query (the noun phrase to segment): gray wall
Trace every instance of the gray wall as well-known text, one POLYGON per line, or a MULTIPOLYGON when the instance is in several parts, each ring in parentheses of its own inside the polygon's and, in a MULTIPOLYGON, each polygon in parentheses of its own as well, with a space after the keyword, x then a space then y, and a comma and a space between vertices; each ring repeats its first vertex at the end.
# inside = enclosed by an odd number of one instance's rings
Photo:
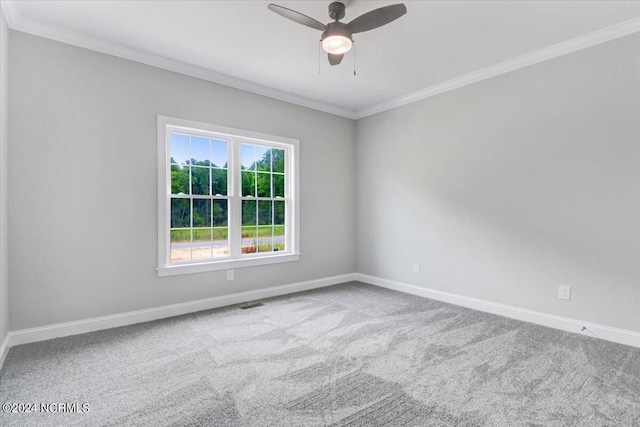
POLYGON ((356 135, 357 174, 356 233, 357 272, 439 290, 640 332, 640 35, 635 34, 357 121, 356 135), (572 286, 572 301, 557 299, 560 284, 572 286), (420 262, 421 274, 412 273, 412 262, 420 262))
POLYGON ((7 180, 8 174, 8 163, 7 159, 8 141, 8 46, 9 31, 2 8, 0 8, 0 345, 9 331, 9 300, 8 257, 8 190, 7 180))
POLYGON ((10 123, 9 172, 11 205, 9 211, 10 230, 11 330, 15 330, 147 308, 353 272, 355 268, 354 251, 354 121, 117 58, 13 31, 10 42, 10 123), (156 118, 159 114, 300 139, 301 164, 301 262, 235 270, 235 281, 226 281, 225 271, 157 278, 157 155, 156 118))
POLYGON ((640 65, 640 35, 630 36, 354 122, 345 119, 116 58, 11 31, 9 106, 12 114, 9 133, 10 227, 11 330, 94 317, 358 271, 389 279, 621 328, 640 330, 640 190, 640 65), (158 279, 154 270, 157 261, 156 122, 157 113, 301 139, 302 172, 302 258, 301 262, 236 270, 236 281, 226 282, 224 271, 158 279), (557 300, 557 286, 564 283, 574 288, 571 302, 557 300), (413 261, 421 263, 421 274, 410 272, 413 261))

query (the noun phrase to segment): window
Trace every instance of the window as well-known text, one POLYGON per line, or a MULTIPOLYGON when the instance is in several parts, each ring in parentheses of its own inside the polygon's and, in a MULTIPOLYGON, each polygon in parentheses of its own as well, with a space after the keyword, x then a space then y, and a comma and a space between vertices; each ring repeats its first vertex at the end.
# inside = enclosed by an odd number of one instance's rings
POLYGON ((279 262, 295 261, 299 259, 298 160, 298 140, 227 128, 173 118, 158 116, 159 237, 158 262, 158 274, 162 276, 261 265, 279 262))

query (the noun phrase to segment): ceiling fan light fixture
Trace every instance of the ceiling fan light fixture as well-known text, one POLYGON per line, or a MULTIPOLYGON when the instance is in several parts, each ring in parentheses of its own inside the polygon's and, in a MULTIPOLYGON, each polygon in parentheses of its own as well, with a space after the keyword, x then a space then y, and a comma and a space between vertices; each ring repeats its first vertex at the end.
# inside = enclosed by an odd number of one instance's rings
POLYGON ((322 47, 324 51, 330 54, 337 55, 345 54, 347 52, 351 49, 353 45, 352 34, 345 28, 345 24, 338 22, 334 22, 327 25, 327 30, 322 34, 321 39, 322 47))
POLYGON ((353 44, 352 39, 344 35, 332 35, 327 37, 322 40, 322 47, 325 52, 332 54, 343 54, 347 52, 351 49, 353 44))
POLYGON ((311 28, 322 31, 321 44, 324 51, 328 53, 328 60, 331 65, 338 65, 342 61, 344 54, 350 51, 353 46, 353 34, 369 31, 388 24, 402 16, 407 12, 406 6, 401 3, 378 8, 363 14, 346 24, 340 21, 345 15, 345 3, 334 1, 329 6, 329 17, 335 21, 326 25, 310 17, 291 9, 274 4, 269 4, 268 9, 288 19, 311 28))

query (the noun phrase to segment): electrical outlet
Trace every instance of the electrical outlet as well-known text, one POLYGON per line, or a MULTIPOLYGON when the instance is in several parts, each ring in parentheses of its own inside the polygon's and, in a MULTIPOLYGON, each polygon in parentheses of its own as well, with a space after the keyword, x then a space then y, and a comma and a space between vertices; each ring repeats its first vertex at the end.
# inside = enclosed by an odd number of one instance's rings
POLYGON ((226 270, 227 274, 227 280, 234 280, 234 270, 232 269, 228 270, 226 270))
POLYGON ((417 274, 421 273, 420 272, 420 267, 419 263, 413 263, 413 272, 417 274))
POLYGON ((571 287, 562 285, 559 286, 559 290, 558 297, 561 299, 570 300, 571 298, 571 287))

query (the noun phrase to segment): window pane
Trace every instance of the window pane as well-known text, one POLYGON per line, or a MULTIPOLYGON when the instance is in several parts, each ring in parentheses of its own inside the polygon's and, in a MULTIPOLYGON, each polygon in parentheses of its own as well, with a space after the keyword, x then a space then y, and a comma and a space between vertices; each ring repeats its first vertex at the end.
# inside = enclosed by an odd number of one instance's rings
POLYGON ((216 140, 211 140, 212 154, 212 162, 213 166, 223 168, 227 168, 227 142, 222 140, 216 140))
POLYGON ((171 247, 170 256, 171 262, 187 260, 191 259, 191 245, 190 241, 191 239, 190 230, 172 230, 170 233, 171 247))
POLYGON ((220 195, 225 196, 228 194, 227 191, 228 173, 226 169, 211 169, 212 177, 212 195, 220 195))
POLYGON ((273 172, 275 172, 284 173, 284 171, 285 151, 280 149, 272 149, 272 158, 273 172))
POLYGON ((257 230, 258 230, 256 226, 245 226, 247 227, 242 227, 242 236, 243 240, 246 239, 255 239, 257 236, 257 230))
POLYGON ((274 231, 273 229, 274 234, 273 243, 274 247, 273 251, 284 251, 285 249, 285 226, 279 225, 281 226, 274 226, 274 231))
POLYGON ((192 259, 202 259, 211 258, 212 234, 212 228, 205 228, 203 229, 193 229, 192 236, 193 234, 192 253, 192 259))
POLYGON ((196 243, 192 244, 194 245, 192 249, 192 259, 211 259, 211 253, 212 249, 211 246, 207 246, 212 242, 208 242, 206 246, 199 246, 201 245, 196 243))
POLYGON ((255 170, 255 161, 256 157, 255 152, 255 146, 247 144, 241 144, 241 148, 242 170, 255 170))
POLYGON ((258 226, 258 237, 260 238, 271 237, 273 233, 273 227, 269 225, 270 226, 258 226))
POLYGON ((241 249, 242 254, 249 254, 256 253, 257 251, 257 247, 255 241, 255 240, 250 241, 246 242, 243 238, 243 243, 241 249))
POLYGON ((214 258, 228 256, 228 228, 213 228, 213 234, 212 255, 214 258))
POLYGON ((252 225, 256 225, 256 200, 246 200, 242 202, 242 226, 252 225))
POLYGON ((211 199, 193 199, 193 227, 211 227, 212 212, 211 207, 211 199))
POLYGON ((219 226, 226 227, 228 224, 228 200, 213 200, 213 226, 216 227, 221 227, 219 226))
POLYGON ((259 239, 258 250, 259 254, 261 252, 271 252, 273 251, 273 247, 272 238, 271 236, 267 237, 263 237, 259 239))
POLYGON ((197 243, 207 242, 210 246, 212 239, 212 228, 195 228, 192 230, 193 242, 197 243))
POLYGON ((190 218, 191 214, 190 209, 190 199, 171 199, 171 228, 175 228, 190 227, 190 218))
POLYGON ((285 202, 283 201, 275 201, 274 204, 274 224, 277 225, 284 225, 285 223, 285 202))
POLYGON ((207 138, 199 137, 191 137, 191 164, 195 165, 210 166, 210 140, 207 138))
POLYGON ((171 165, 171 194, 189 194, 189 168, 176 165, 171 165))
POLYGON ((171 163, 175 163, 181 165, 186 165, 190 158, 190 147, 189 142, 190 138, 189 136, 175 133, 170 133, 170 149, 171 163))
POLYGON ((271 172, 271 151, 268 147, 256 146, 256 150, 257 170, 262 171, 271 172))
POLYGON ((256 194, 255 185, 256 174, 252 172, 248 172, 242 171, 242 196, 247 197, 255 197, 256 194))
POLYGON ((249 227, 242 227, 242 245, 241 249, 243 254, 248 254, 257 252, 257 247, 258 229, 254 225, 249 227))
POLYGON ((274 227, 270 226, 259 226, 258 229, 258 244, 257 246, 258 252, 273 252, 273 239, 272 237, 274 233, 274 227))
POLYGON ((257 197, 271 197, 271 173, 257 173, 257 197))
POLYGON ((210 195, 210 169, 203 167, 192 167, 191 172, 192 194, 201 195, 210 195))
POLYGON ((274 174, 272 175, 273 187, 273 196, 271 197, 284 197, 285 195, 284 187, 285 181, 285 176, 283 175, 274 174))
POLYGON ((258 221, 259 225, 273 225, 272 210, 272 201, 258 201, 258 221))
POLYGON ((273 251, 285 251, 285 234, 284 225, 276 225, 273 229, 273 251))

